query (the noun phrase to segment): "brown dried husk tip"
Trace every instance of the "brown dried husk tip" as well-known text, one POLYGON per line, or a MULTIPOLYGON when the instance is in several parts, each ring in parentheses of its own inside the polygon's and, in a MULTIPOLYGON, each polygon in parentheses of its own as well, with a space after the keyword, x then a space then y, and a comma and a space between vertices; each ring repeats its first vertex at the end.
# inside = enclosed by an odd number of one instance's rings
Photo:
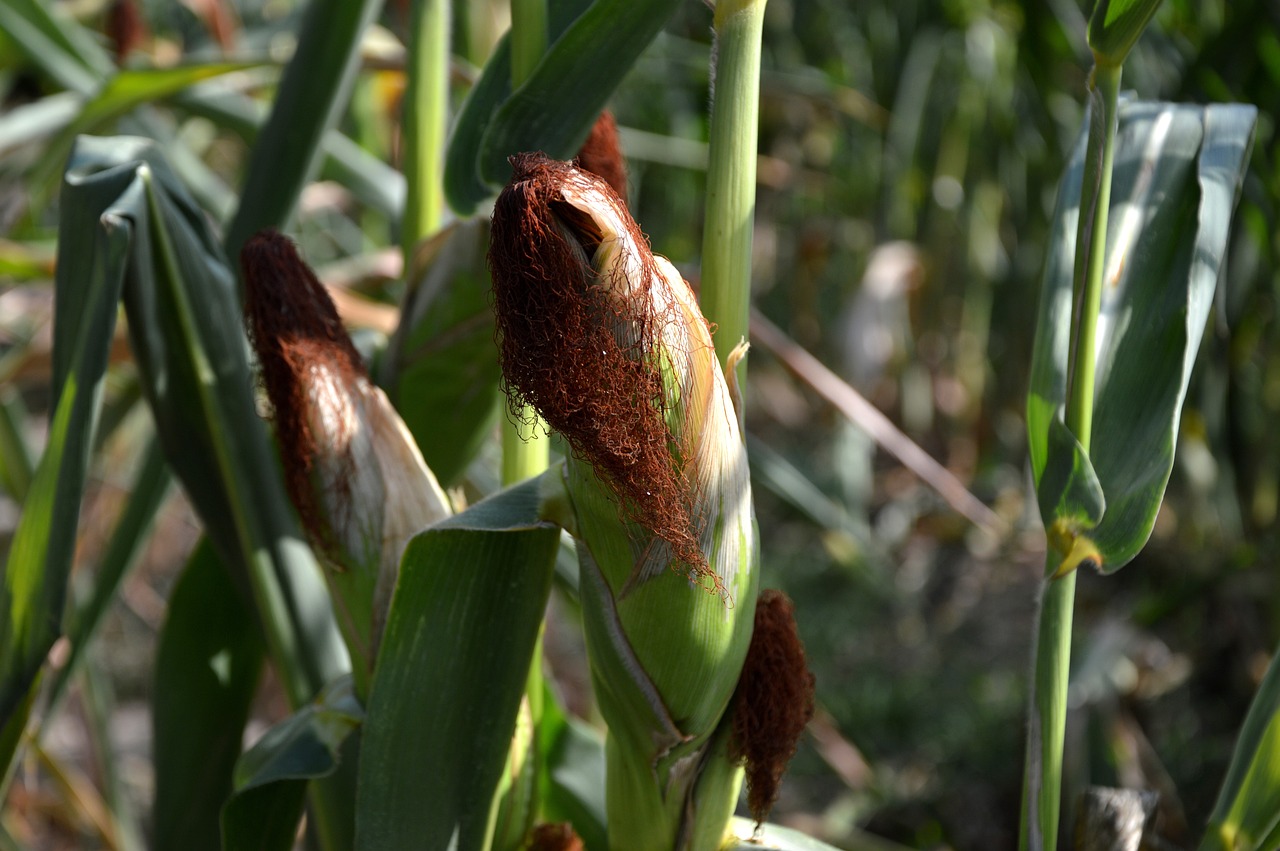
POLYGON ((533 406, 619 498, 622 518, 639 524, 669 546, 672 557, 708 588, 720 592, 723 583, 711 569, 695 535, 694 500, 681 466, 696 435, 673 436, 666 419, 668 405, 661 368, 662 357, 687 362, 687 353, 659 349, 665 325, 680 321, 670 298, 654 298, 651 288, 663 282, 646 239, 615 192, 597 177, 538 153, 513 156, 514 177, 495 203, 489 257, 504 383, 512 414, 519 417, 524 406, 533 406), (594 270, 593 258, 604 236, 589 215, 564 200, 562 188, 586 189, 614 212, 627 230, 629 248, 615 242, 614 248, 636 252, 634 281, 603 280, 594 270))
POLYGON ((546 823, 536 826, 530 834, 527 851, 584 851, 585 846, 582 840, 576 833, 569 822, 562 823, 546 823))
POLYGON ((331 531, 324 522, 310 479, 313 461, 325 436, 314 434, 307 412, 308 396, 316 370, 328 370, 348 386, 358 377, 367 377, 365 368, 344 327, 331 298, 289 238, 270 228, 253 236, 241 250, 240 259, 245 285, 245 313, 252 341, 259 358, 263 380, 272 405, 289 494, 306 528, 319 540, 331 540, 331 531))
POLYGON ((575 160, 579 167, 603 179, 625 203, 628 193, 626 168, 620 145, 617 126, 614 116, 609 110, 604 110, 595 122, 587 139, 579 151, 575 160))
POLYGON ((749 809, 753 818, 762 824, 776 801, 782 776, 814 711, 815 678, 808 668, 803 645, 797 632, 792 601, 780 591, 768 589, 760 593, 755 614, 754 630, 734 700, 733 731, 730 747, 730 759, 745 762, 749 809))

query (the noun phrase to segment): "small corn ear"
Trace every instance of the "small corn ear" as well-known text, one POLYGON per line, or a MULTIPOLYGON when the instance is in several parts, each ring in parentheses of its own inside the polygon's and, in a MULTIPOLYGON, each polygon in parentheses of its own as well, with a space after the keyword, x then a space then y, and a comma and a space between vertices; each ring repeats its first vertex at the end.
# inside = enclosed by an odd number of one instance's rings
POLYGON ((246 287, 246 316, 272 408, 290 495, 316 548, 325 563, 341 625, 352 656, 359 688, 372 666, 402 554, 412 535, 452 513, 447 501, 407 429, 381 389, 372 384, 324 288, 289 239, 271 230, 253 236, 240 253, 246 287))

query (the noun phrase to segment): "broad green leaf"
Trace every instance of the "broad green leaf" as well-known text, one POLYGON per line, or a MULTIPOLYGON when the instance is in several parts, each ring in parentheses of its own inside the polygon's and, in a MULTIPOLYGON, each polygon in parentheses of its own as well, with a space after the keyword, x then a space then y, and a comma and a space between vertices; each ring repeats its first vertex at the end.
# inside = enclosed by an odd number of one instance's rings
POLYGON ((218 851, 220 810, 232 791, 232 772, 241 750, 242 735, 262 666, 264 649, 246 588, 238 588, 206 538, 197 546, 170 598, 166 622, 159 639, 153 709, 155 786, 154 817, 154 848, 190 851, 218 851))
POLYGON ((382 0, 309 0, 297 38, 297 48, 280 81, 272 111, 251 152, 243 181, 239 206, 223 242, 229 255, 235 257, 248 238, 265 227, 283 228, 291 216, 304 185, 316 175, 323 155, 323 142, 326 132, 335 126, 346 108, 360 60, 359 45, 365 31, 382 8, 382 0))
POLYGON ((1276 848, 1274 833, 1280 830, 1280 653, 1273 659, 1245 718, 1220 792, 1199 851, 1250 851, 1276 848))
POLYGON ((559 528, 540 520, 540 478, 502 492, 421 533, 410 544, 404 557, 370 691, 359 772, 356 848, 362 851, 453 847, 461 851, 486 848, 490 835, 493 798, 506 760, 548 594, 559 541, 559 528))
MULTIPOLYGON (((1090 461, 1105 498, 1105 512, 1087 539, 1100 556, 1102 571, 1111 573, 1132 559, 1148 539, 1171 471, 1182 404, 1227 246, 1229 225, 1252 138, 1256 109, 1240 105, 1200 106, 1131 102, 1121 104, 1108 230, 1105 283, 1098 329, 1098 360, 1090 461)), ((1049 455, 1078 451, 1063 441, 1051 442, 1051 427, 1064 405, 1072 296, 1071 277, 1084 149, 1080 143, 1060 189, 1038 321, 1027 420, 1032 465, 1038 489, 1049 465, 1049 455)), ((1053 469, 1084 468, 1074 459, 1054 458, 1053 469)), ((1043 519, 1049 530, 1059 517, 1050 514, 1043 519)))
POLYGON ((489 300, 490 285, 486 260, 489 231, 488 220, 476 219, 454 223, 420 247, 416 273, 411 274, 398 328, 380 362, 381 381, 422 451, 427 464, 446 487, 462 475, 490 433, 500 407, 498 354, 493 338, 494 319, 489 300))
POLYGON ((510 178, 509 156, 526 151, 541 151, 556 159, 569 160, 582 145, 601 110, 644 49, 650 44, 679 4, 679 0, 597 0, 556 39, 527 81, 502 104, 485 132, 479 153, 480 177, 493 186, 503 186, 510 178))
POLYGON ((242 755, 235 769, 235 794, 222 812, 223 848, 229 851, 248 848, 289 850, 293 846, 305 799, 307 781, 332 775, 342 761, 343 745, 363 721, 363 711, 355 697, 351 677, 343 677, 325 689, 315 700, 269 730, 252 748, 242 755))
MULTIPOLYGON (((482 178, 479 155, 482 149, 482 141, 497 112, 512 95, 509 33, 500 40, 486 64, 482 75, 469 93, 452 130, 446 155, 445 182, 445 196, 450 205, 461 215, 469 215, 474 212, 478 204, 493 194, 496 190, 482 178)), ((553 40, 559 37, 571 23, 587 9, 592 0, 548 0, 548 37, 553 40)))
POLYGON ((1121 65, 1163 0, 1097 0, 1090 18, 1087 37, 1089 45, 1099 60, 1113 66, 1121 65))
POLYGON ((18 709, 49 648, 60 633, 67 579, 71 565, 81 500, 122 285, 125 259, 132 226, 115 200, 132 185, 132 176, 124 171, 106 172, 93 187, 66 187, 60 214, 61 239, 56 281, 57 310, 54 322, 52 419, 47 444, 25 499, 0 588, 0 726, 18 709))

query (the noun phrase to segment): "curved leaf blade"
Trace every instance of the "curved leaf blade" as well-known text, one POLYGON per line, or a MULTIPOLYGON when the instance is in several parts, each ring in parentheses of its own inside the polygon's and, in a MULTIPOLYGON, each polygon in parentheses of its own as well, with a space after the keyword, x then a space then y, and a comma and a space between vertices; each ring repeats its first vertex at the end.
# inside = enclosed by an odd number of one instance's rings
POLYGON ((570 160, 585 141, 590 129, 612 93, 679 4, 679 0, 596 0, 551 46, 528 80, 501 106, 483 136, 478 162, 482 179, 494 186, 504 185, 512 176, 508 157, 524 151, 541 151, 555 159, 570 160))

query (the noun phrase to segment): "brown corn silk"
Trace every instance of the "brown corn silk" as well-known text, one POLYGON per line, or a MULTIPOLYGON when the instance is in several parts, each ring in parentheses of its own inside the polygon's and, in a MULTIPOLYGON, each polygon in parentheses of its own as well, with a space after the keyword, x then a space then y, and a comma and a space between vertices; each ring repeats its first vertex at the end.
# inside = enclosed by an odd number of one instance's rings
POLYGON ((576 833, 569 822, 561 823, 546 823, 538 825, 530 833, 527 851, 584 851, 585 846, 582 840, 576 833))
POLYGON ((696 517, 700 484, 684 474, 698 435, 686 428, 674 433, 668 415, 680 400, 696 397, 689 348, 712 345, 703 318, 696 316, 703 341, 689 331, 690 318, 677 299, 663 289, 673 284, 662 274, 644 236, 613 189, 599 177, 538 153, 512 157, 514 176, 495 204, 489 257, 504 383, 513 416, 529 404, 565 438, 576 455, 590 464, 618 499, 623 518, 649 530, 679 564, 705 587, 723 593, 723 582, 710 567, 697 538, 706 518, 696 517), (582 205, 592 204, 626 230, 624 234, 607 235, 582 205), (664 386, 662 362, 666 358, 677 385, 664 386), (611 273, 596 274, 607 259, 611 273))
POLYGON ((613 115, 608 109, 600 114, 575 159, 577 165, 582 169, 602 178, 625 203, 628 193, 626 168, 620 145, 617 126, 613 115))
POLYGON ((749 810, 758 823, 764 822, 777 798, 781 778, 814 711, 815 680, 808 668, 803 645, 796 629, 793 603, 780 591, 766 588, 759 596, 755 613, 754 630, 735 696, 730 758, 745 762, 749 810))
POLYGON ((268 396, 271 401, 289 494, 306 528, 319 540, 331 539, 310 480, 313 460, 319 453, 318 441, 327 439, 313 432, 308 410, 308 395, 319 370, 328 370, 344 384, 353 384, 357 377, 367 377, 365 368, 349 337, 326 290, 306 263, 301 259, 292 240, 270 228, 253 236, 242 249, 240 259, 245 285, 245 314, 268 396))

